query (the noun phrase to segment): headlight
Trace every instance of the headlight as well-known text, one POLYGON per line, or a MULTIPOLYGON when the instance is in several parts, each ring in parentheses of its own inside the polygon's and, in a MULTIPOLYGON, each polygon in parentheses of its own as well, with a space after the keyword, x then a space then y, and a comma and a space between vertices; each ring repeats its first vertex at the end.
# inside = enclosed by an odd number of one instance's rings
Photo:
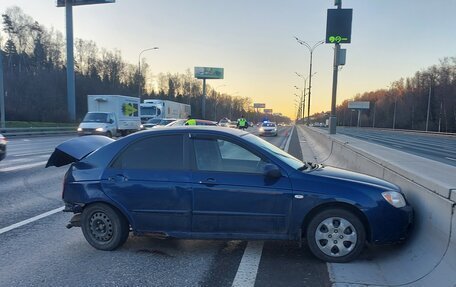
POLYGON ((143 129, 144 127, 145 126, 141 124, 140 127, 140 129, 143 129))
POLYGON ((101 128, 96 128, 95 131, 99 132, 103 132, 106 130, 104 128, 100 127, 101 128))
POLYGON ((259 131, 262 132, 265 130, 262 128, 260 128, 259 131))
POLYGON ((77 130, 78 132, 82 132, 84 130, 80 127, 78 127, 77 130))
POLYGON ((382 193, 383 198, 394 207, 399 208, 406 206, 406 203, 404 198, 402 194, 398 192, 392 191, 388 191, 382 193))

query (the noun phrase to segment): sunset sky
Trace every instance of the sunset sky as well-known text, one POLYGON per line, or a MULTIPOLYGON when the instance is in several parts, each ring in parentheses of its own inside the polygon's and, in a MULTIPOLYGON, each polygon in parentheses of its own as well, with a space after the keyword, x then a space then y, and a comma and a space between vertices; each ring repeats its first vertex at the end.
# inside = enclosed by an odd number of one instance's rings
MULTIPOLYGON (((143 53, 145 59, 150 66, 152 81, 159 72, 182 73, 196 66, 224 67, 226 79, 207 81, 213 87, 224 85, 218 91, 249 97, 255 102, 266 103, 267 107, 294 118, 294 94, 299 92, 293 86, 303 87, 303 81, 294 72, 309 75, 309 52, 305 47, 298 44, 292 36, 296 36, 312 45, 325 37, 326 25, 326 9, 333 8, 334 0, 308 0, 235 0, 229 1, 209 0, 117 0, 115 4, 80 6, 74 8, 74 37, 95 41, 99 47, 120 50, 124 58, 131 63, 137 63, 139 51, 158 45, 159 50, 143 53)), ((339 72, 338 103, 359 93, 388 87, 390 83, 402 77, 412 76, 415 72, 438 63, 440 58, 456 56, 455 18, 456 0, 425 1, 421 0, 343 0, 343 8, 353 8, 352 44, 342 45, 347 51, 347 64, 339 72)), ((332 75, 333 45, 323 44, 314 51, 314 58, 311 113, 330 110, 332 75)), ((11 6, 17 6, 44 26, 65 32, 65 8, 56 8, 54 0, 0 0, 0 12, 11 6)))

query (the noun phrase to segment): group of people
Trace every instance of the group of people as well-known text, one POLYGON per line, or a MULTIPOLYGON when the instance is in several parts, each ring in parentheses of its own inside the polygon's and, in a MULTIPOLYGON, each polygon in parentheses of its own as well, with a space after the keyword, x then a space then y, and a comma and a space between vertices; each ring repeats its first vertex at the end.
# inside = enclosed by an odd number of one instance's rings
MULTIPOLYGON (((245 119, 243 115, 241 115, 241 116, 237 121, 237 128, 244 130, 248 128, 248 123, 246 119, 245 119)), ((190 116, 192 115, 189 115, 186 122, 185 121, 185 125, 197 125, 197 121, 190 116)))

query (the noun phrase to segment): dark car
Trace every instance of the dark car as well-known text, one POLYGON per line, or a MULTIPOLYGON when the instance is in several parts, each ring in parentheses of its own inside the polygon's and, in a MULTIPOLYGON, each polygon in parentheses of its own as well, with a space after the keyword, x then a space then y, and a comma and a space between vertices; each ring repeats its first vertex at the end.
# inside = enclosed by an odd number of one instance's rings
POLYGON ((6 156, 6 151, 7 141, 5 137, 1 134, 0 135, 0 161, 4 159, 6 156))
POLYGON ((357 257, 367 241, 376 244, 388 244, 405 240, 412 221, 412 210, 398 187, 381 179, 318 164, 305 163, 254 135, 240 130, 193 126, 156 129, 136 133, 115 141, 103 136, 91 136, 72 139, 59 145, 49 159, 46 166, 60 166, 72 163, 64 178, 63 191, 64 211, 75 213, 68 226, 80 226, 86 239, 93 247, 103 250, 113 250, 119 247, 127 240, 130 230, 136 235, 152 234, 167 237, 203 239, 275 239, 300 241, 305 237, 311 251, 320 259, 331 262, 347 262, 357 257))

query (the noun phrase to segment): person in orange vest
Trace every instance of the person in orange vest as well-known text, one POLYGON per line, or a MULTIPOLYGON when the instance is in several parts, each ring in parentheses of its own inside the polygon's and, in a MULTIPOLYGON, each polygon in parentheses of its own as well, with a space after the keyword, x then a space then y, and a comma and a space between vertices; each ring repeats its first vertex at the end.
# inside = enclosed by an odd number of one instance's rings
POLYGON ((192 119, 191 115, 189 115, 187 120, 184 125, 195 125, 197 124, 195 119, 192 119))

